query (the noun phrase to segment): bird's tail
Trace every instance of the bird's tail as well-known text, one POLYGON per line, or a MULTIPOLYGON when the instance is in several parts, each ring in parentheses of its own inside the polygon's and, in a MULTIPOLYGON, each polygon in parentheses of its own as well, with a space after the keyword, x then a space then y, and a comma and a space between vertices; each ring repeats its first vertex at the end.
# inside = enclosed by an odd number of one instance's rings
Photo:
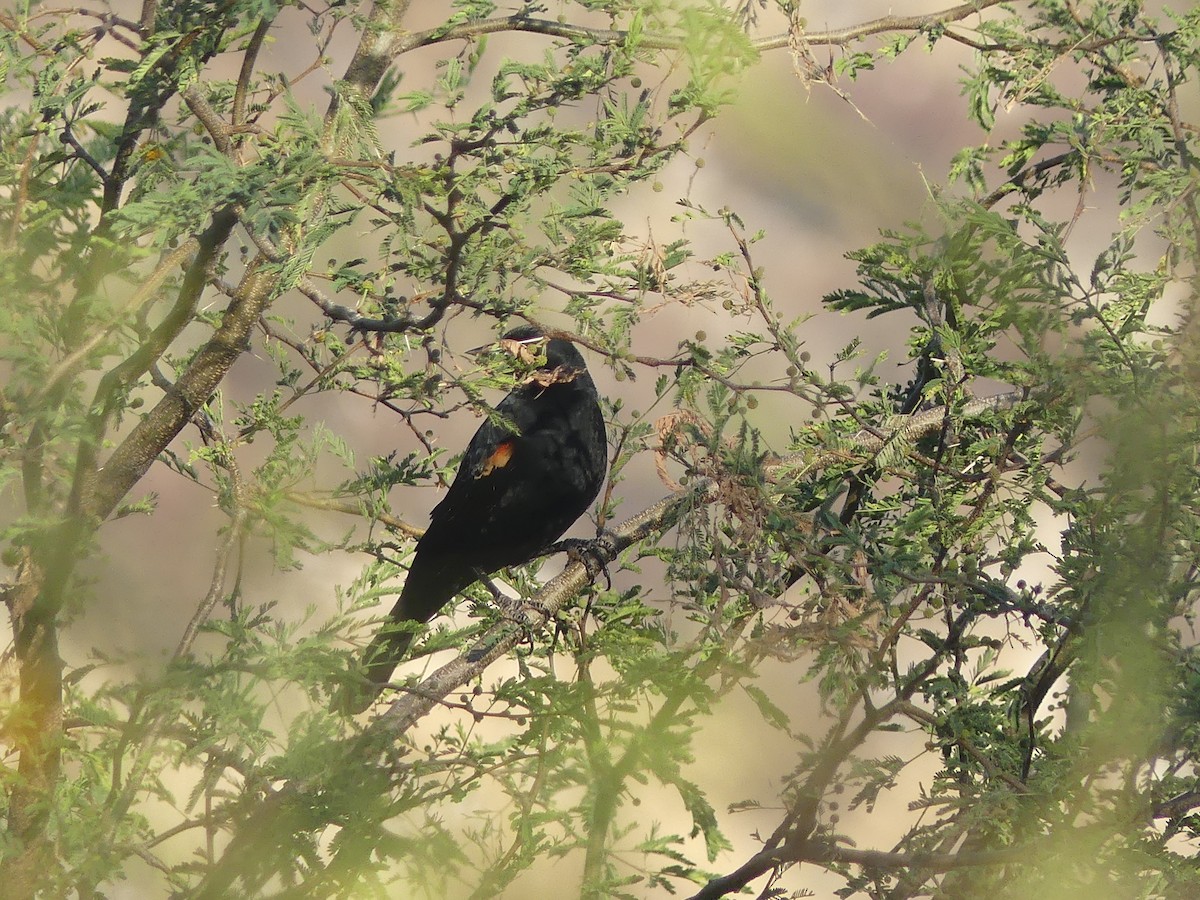
POLYGON ((362 676, 344 689, 336 705, 348 713, 359 713, 366 709, 390 680, 396 667, 403 659, 416 635, 413 625, 427 622, 458 593, 476 580, 476 574, 462 565, 458 560, 430 559, 417 555, 400 596, 388 617, 362 655, 358 674, 362 676))

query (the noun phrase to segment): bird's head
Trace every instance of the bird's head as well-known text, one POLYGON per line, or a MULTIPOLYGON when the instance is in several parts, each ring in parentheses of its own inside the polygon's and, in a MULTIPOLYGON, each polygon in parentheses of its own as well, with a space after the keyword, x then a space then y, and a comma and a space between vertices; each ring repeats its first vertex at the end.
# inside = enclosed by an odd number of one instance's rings
POLYGON ((541 368, 550 366, 549 355, 549 345, 554 342, 547 338, 536 326, 524 325, 507 331, 499 340, 496 346, 501 350, 508 353, 522 365, 532 368, 541 368))
POLYGON ((496 343, 480 348, 478 352, 484 355, 497 352, 507 355, 520 371, 532 373, 531 380, 544 381, 546 373, 555 373, 554 381, 565 381, 573 379, 578 373, 586 371, 586 363, 577 348, 568 340, 547 336, 538 327, 526 324, 506 331, 496 343))

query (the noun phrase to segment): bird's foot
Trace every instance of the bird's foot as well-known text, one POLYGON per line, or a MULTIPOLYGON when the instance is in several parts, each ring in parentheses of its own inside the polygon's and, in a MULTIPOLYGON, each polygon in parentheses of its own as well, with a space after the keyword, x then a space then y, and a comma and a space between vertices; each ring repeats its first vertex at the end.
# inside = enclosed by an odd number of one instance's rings
POLYGON ((501 594, 496 594, 495 599, 505 618, 527 628, 533 621, 530 615, 530 610, 533 605, 526 599, 519 597, 512 597, 501 594))
MULTIPOLYGON (((538 613, 545 615, 545 611, 525 598, 510 596, 501 592, 489 581, 483 581, 492 593, 495 605, 504 621, 511 624, 524 631, 523 640, 533 641, 534 627, 538 613)), ((478 662, 490 653, 496 641, 492 640, 483 640, 481 644, 469 650, 465 657, 469 663, 478 662)))
POLYGON ((524 627, 529 627, 533 621, 529 612, 532 607, 536 609, 527 599, 520 597, 513 597, 501 591, 490 577, 480 573, 479 580, 489 591, 495 604, 501 611, 505 619, 516 623, 524 627))
POLYGON ((618 549, 615 535, 604 530, 599 536, 593 539, 570 538, 558 541, 549 548, 549 552, 566 552, 570 560, 582 563, 586 569, 590 579, 595 580, 598 575, 603 573, 606 580, 606 589, 611 589, 612 581, 608 565, 616 556, 618 549))

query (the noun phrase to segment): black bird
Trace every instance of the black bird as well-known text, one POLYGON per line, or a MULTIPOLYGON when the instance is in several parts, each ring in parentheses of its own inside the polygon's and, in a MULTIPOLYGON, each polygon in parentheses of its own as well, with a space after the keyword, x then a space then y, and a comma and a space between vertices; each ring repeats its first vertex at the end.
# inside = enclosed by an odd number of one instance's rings
POLYGON ((393 629, 395 623, 428 621, 460 591, 502 568, 522 564, 545 552, 595 500, 604 479, 606 460, 606 433, 597 390, 579 351, 567 340, 546 337, 538 328, 526 325, 505 333, 498 344, 532 369, 528 377, 496 406, 497 417, 486 420, 470 441, 446 497, 433 509, 429 527, 418 542, 407 580, 389 618, 363 655, 363 670, 368 680, 343 705, 356 713, 366 708, 390 678, 412 641, 413 632, 393 629))

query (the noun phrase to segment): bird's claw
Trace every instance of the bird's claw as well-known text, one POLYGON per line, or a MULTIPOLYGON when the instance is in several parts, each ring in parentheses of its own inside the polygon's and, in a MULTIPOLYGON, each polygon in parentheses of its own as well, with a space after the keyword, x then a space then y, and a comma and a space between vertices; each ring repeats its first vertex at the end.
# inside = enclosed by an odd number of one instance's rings
POLYGON ((577 561, 584 565, 590 579, 595 580, 598 575, 603 573, 606 580, 606 589, 611 589, 612 581, 608 566, 610 561, 614 559, 618 550, 615 536, 605 530, 597 537, 593 539, 570 538, 558 541, 549 548, 549 552, 565 552, 572 561, 577 561))

